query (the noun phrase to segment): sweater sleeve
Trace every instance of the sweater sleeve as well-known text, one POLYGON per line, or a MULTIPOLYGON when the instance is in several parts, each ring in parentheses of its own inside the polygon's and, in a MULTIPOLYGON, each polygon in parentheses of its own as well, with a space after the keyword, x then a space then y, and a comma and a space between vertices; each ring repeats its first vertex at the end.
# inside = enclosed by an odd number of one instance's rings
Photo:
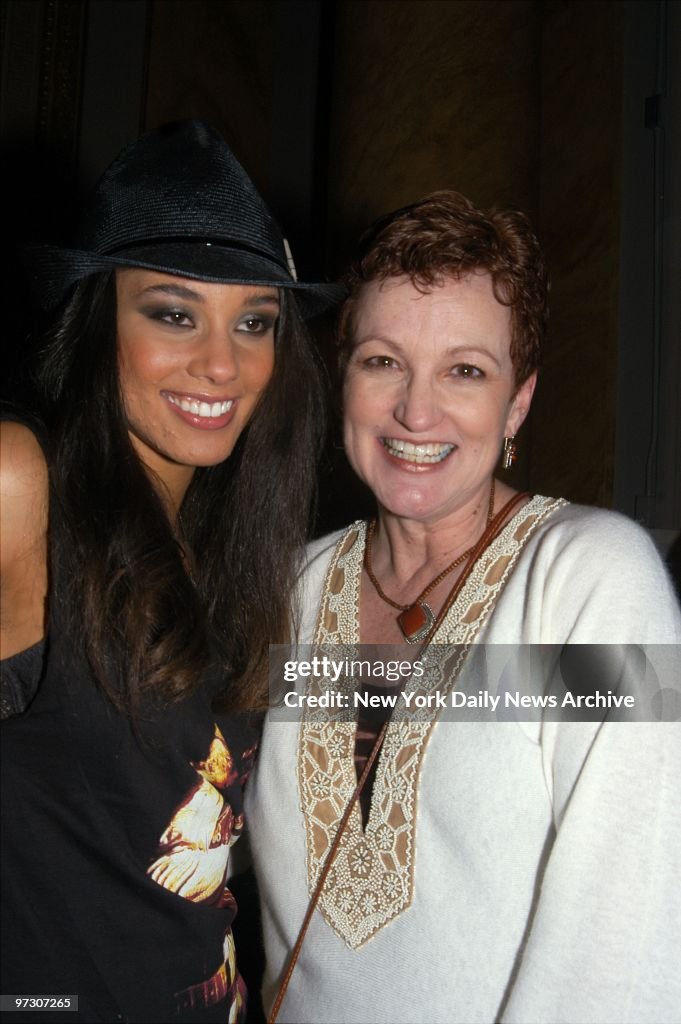
POLYGON ((553 723, 545 728, 544 742, 548 783, 553 791, 556 833, 538 889, 535 910, 501 1020, 508 1024, 677 1024, 681 1019, 681 973, 678 968, 681 939, 681 806, 678 793, 681 776, 681 722, 553 723))
POLYGON ((679 645, 681 634, 679 611, 668 576, 650 540, 638 526, 619 516, 594 510, 579 510, 538 544, 528 590, 544 639, 577 644, 635 644, 645 647, 663 688, 670 693, 679 713, 674 721, 544 722, 541 737, 545 780, 552 801, 555 833, 550 839, 544 870, 538 878, 535 905, 500 1018, 503 1024, 673 1024, 681 1023, 681 798, 681 701, 679 697, 679 645))

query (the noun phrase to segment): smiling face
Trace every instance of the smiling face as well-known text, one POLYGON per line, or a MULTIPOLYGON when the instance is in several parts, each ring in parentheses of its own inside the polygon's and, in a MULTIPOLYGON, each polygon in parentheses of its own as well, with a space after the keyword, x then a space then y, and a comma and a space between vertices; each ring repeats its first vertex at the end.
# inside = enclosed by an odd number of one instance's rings
POLYGON ((504 438, 516 433, 528 412, 536 378, 534 374, 516 391, 510 354, 511 320, 509 308, 496 301, 490 275, 480 272, 458 280, 450 278, 422 294, 406 276, 368 283, 359 295, 353 318, 355 344, 347 365, 344 388, 344 430, 346 453, 355 471, 374 493, 382 509, 396 516, 426 523, 439 522, 452 514, 465 513, 485 499, 504 438))
POLYGON ((274 364, 274 337, 279 308, 278 290, 269 287, 207 283, 139 269, 125 269, 116 272, 119 380, 130 438, 143 464, 162 480, 176 505, 180 503, 196 467, 214 465, 228 459, 271 376, 274 364))

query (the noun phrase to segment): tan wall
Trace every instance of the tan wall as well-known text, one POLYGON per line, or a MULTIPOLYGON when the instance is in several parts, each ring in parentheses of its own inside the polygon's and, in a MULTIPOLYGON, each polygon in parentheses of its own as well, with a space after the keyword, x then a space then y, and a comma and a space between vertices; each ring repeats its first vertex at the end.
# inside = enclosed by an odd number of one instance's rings
POLYGON ((532 0, 415 0, 341 0, 338 8, 329 177, 330 242, 335 260, 346 260, 358 233, 372 218, 438 188, 455 188, 485 206, 496 202, 534 209, 539 153, 537 80, 539 71, 536 10, 532 0))
POLYGON ((577 3, 554 0, 543 7, 541 102, 540 212, 539 227, 552 272, 551 321, 544 368, 533 412, 530 479, 537 488, 589 504, 610 505, 613 491, 616 405, 615 401, 622 124, 622 52, 623 4, 616 2, 577 3))
POLYGON ((172 120, 191 117, 204 119, 219 129, 262 191, 266 191, 268 181, 272 101, 273 25, 271 0, 154 0, 150 37, 146 122, 149 129, 172 120))

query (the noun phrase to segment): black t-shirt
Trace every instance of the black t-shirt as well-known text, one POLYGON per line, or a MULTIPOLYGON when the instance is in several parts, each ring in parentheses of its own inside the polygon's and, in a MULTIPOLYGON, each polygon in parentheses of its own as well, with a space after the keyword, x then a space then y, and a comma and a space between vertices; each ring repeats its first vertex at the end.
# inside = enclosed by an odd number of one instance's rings
MULTIPOLYGON (((230 927, 237 909, 226 882, 229 847, 243 830, 242 789, 253 762, 258 733, 249 719, 212 714, 208 692, 197 692, 187 700, 162 707, 147 705, 135 728, 102 696, 84 665, 73 658, 52 617, 42 686, 27 712, 2 723, 2 983, 0 992, 15 995, 79 995, 79 1012, 53 1019, 99 1021, 224 1021, 241 1018, 242 986, 235 966, 230 927)), ((52 1019, 42 1012, 17 1014, 21 1021, 52 1019)))
POLYGON ((229 848, 243 830, 243 788, 253 763, 258 737, 258 725, 250 717, 217 715, 211 710, 211 695, 224 681, 216 678, 181 703, 145 702, 133 725, 100 692, 85 661, 61 625, 58 585, 50 595, 48 636, 44 648, 34 648, 39 689, 27 711, 2 723, 0 735, 2 931, 0 993, 15 996, 79 996, 79 1012, 35 1010, 3 1013, 3 1024, 32 1021, 224 1022, 243 1019, 245 995, 235 962, 231 928, 237 907, 227 884, 229 848))

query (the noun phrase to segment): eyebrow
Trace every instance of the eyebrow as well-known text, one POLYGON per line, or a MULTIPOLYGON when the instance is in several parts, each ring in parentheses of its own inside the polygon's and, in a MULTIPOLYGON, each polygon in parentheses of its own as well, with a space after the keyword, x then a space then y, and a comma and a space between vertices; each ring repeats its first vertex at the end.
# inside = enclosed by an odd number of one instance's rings
MULTIPOLYGON (((140 296, 159 293, 165 295, 169 295, 191 301, 204 303, 204 295, 184 285, 159 283, 147 287, 140 292, 140 296)), ((242 306, 280 305, 277 292, 255 292, 246 296, 243 301, 242 306)))
POLYGON ((446 354, 451 357, 454 357, 461 353, 474 353, 483 355, 490 359, 500 369, 501 364, 497 357, 487 348, 476 345, 459 345, 447 349, 446 354))

